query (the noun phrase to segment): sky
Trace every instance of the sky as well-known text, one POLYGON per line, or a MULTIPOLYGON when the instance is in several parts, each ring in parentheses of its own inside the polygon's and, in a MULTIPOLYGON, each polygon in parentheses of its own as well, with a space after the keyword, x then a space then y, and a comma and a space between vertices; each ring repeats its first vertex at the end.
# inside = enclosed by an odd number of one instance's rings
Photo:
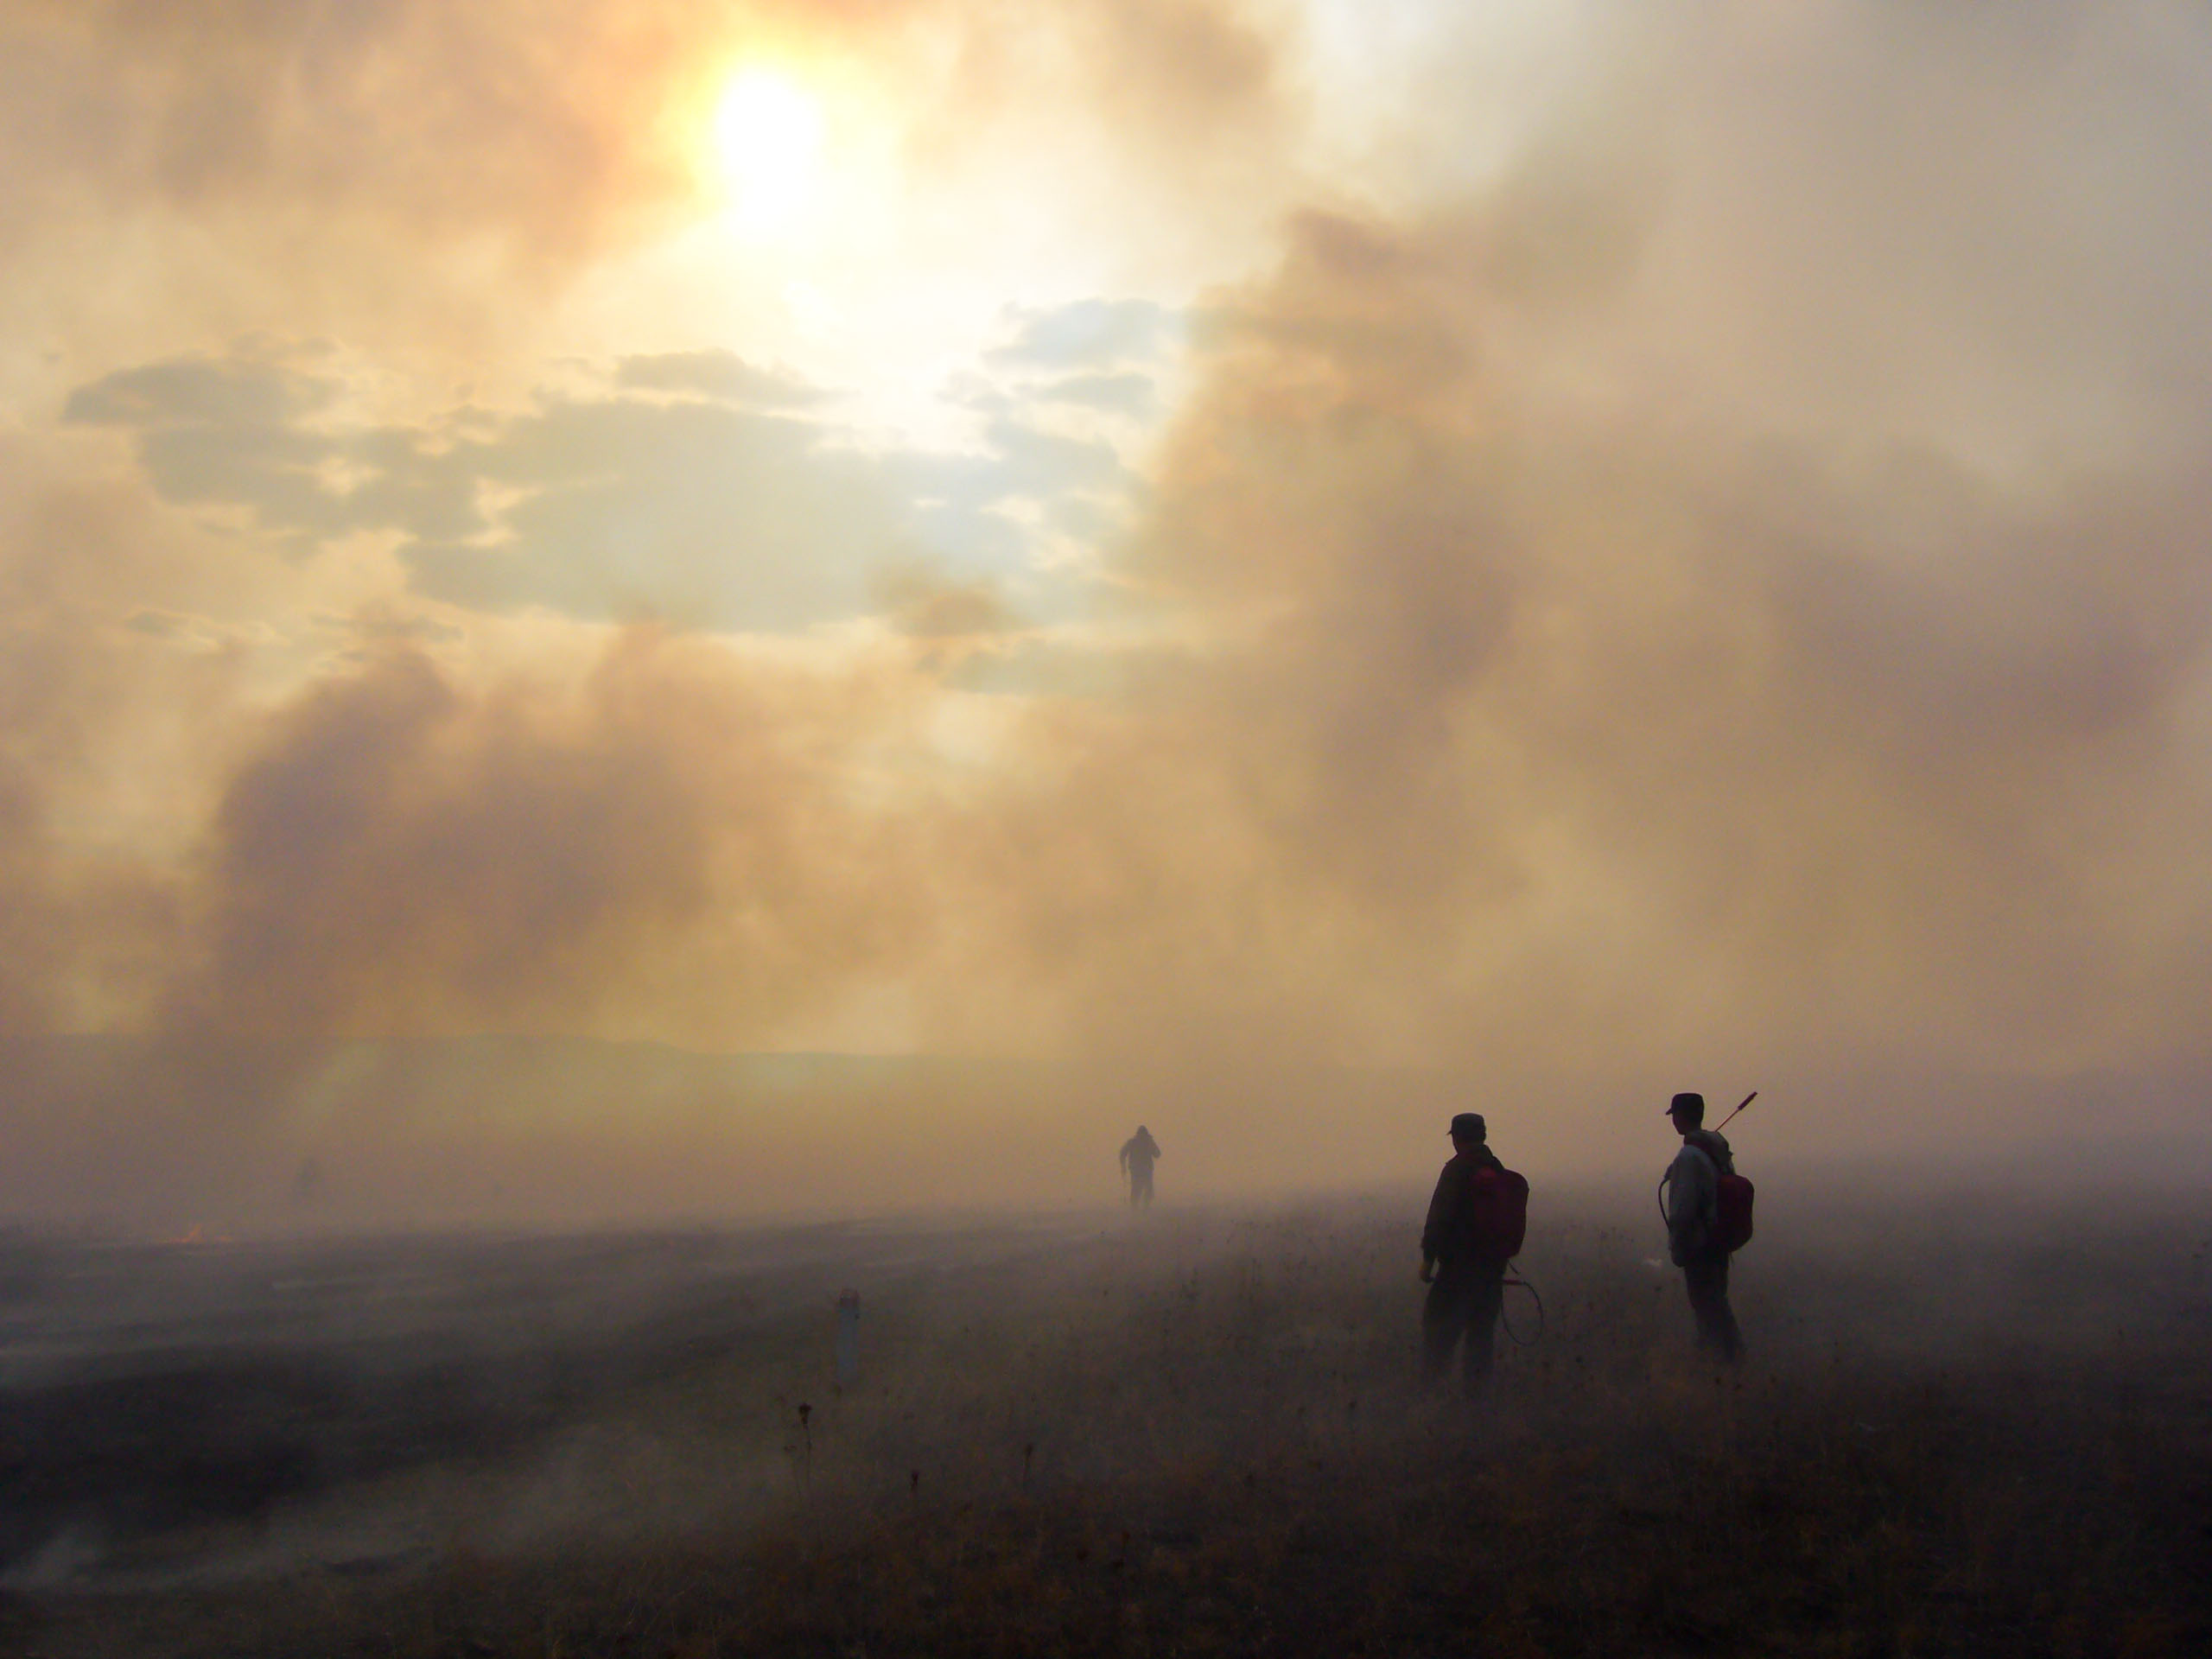
MULTIPOLYGON (((2212 14, 2182 0, 1724 1, 1351 0, 9 0, 0 33, 0 1035, 23 1184, 204 1133, 296 1150, 346 1045, 518 1037, 754 1052, 963 1057, 1135 1078, 1169 1112, 1181 1077, 1448 1074, 1604 1141, 1591 1102, 1882 1076, 2170 1078, 2204 1066, 2212 961, 2212 14), (94 1034, 150 1045, 170 1068, 59 1106, 35 1056, 94 1034), (205 1088, 176 1054, 273 1055, 205 1088)), ((2000 1102, 1914 1106, 1965 1147, 2017 1135, 2000 1102)), ((2166 1090, 2130 1130, 2202 1136, 2199 1097, 2166 1090)), ((1224 1143, 1268 1122, 1255 1098, 1218 1119, 1224 1143)), ((610 1104, 605 1135, 652 1133, 610 1104)))

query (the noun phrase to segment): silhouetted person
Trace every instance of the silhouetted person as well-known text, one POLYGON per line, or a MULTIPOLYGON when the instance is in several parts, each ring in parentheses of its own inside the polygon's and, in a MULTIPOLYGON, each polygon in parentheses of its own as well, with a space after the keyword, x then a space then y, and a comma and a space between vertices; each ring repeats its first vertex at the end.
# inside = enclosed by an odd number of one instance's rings
POLYGON ((1700 1093, 1688 1092, 1675 1094, 1667 1112, 1683 1144, 1662 1180, 1671 1260, 1684 1271, 1688 1300, 1695 1317, 1700 1349, 1732 1363, 1741 1357, 1743 1342, 1727 1297, 1729 1251, 1719 1236, 1719 1177, 1733 1172, 1732 1154, 1724 1136, 1702 1128, 1706 1104, 1700 1093))
POLYGON ((1162 1152, 1145 1126, 1141 1124, 1132 1137, 1120 1148, 1120 1166, 1128 1182, 1129 1201, 1132 1207, 1149 1207, 1154 1198, 1154 1168, 1162 1152))
POLYGON ((1463 1382, 1470 1394, 1479 1390, 1493 1367, 1495 1329, 1503 1309, 1503 1273, 1520 1244, 1520 1227, 1525 1217, 1526 1183, 1504 1167, 1486 1146, 1486 1124, 1478 1114, 1461 1113, 1452 1118, 1448 1128, 1455 1154, 1443 1166, 1428 1209, 1422 1236, 1421 1280, 1430 1287, 1423 1310, 1423 1377, 1430 1384, 1440 1380, 1451 1367, 1453 1350, 1464 1338, 1463 1382))

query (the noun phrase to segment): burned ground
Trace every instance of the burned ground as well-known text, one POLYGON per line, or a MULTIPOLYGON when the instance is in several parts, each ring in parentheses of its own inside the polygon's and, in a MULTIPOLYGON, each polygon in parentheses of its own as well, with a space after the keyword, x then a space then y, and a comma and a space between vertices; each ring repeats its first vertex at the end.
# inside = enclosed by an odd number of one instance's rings
MULTIPOLYGON (((1477 1404, 1414 1389, 1410 1200, 1009 1224, 153 1249, 19 1242, 10 1278, 8 1573, 0 1650, 74 1655, 1338 1654, 2185 1654, 2212 1640, 2212 1336, 2204 1205, 2118 1193, 2001 1203, 1952 1193, 1857 1211, 1785 1185, 1763 1192, 1762 1233, 1739 1262, 1737 1298, 1754 1354, 1741 1373, 1715 1373, 1689 1351, 1688 1315, 1633 1194, 1541 1195, 1524 1267, 1545 1294, 1545 1325, 1477 1404), (831 1374, 832 1297, 849 1283, 865 1297, 861 1377, 842 1391, 831 1374)), ((1535 1309, 1516 1294, 1509 1312, 1529 1336, 1535 1309)))

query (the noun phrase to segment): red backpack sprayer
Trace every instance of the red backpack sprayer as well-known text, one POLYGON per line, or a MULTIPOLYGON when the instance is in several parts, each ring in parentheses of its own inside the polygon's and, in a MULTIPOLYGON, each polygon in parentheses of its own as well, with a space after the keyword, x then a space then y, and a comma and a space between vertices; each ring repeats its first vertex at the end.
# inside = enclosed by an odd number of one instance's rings
MULTIPOLYGON (((1748 1243, 1753 1233, 1754 1185, 1749 1179, 1731 1171, 1721 1171, 1716 1166, 1714 1242, 1731 1255, 1748 1243)), ((1717 1134, 1758 1098, 1759 1091, 1753 1090, 1712 1132, 1717 1134)), ((1665 1198, 1666 1179, 1662 1177, 1656 1195, 1662 1218, 1671 1225, 1665 1198)))
POLYGON ((1530 1296, 1537 1316, 1535 1332, 1524 1338, 1516 1328, 1510 1314, 1502 1306, 1500 1318, 1508 1338, 1516 1346, 1527 1347, 1541 1338, 1544 1329, 1543 1306, 1535 1287, 1515 1268, 1514 1260, 1525 1241, 1529 1182, 1521 1174, 1501 1166, 1478 1169, 1469 1177, 1472 1228, 1486 1252, 1506 1260, 1510 1275, 1501 1281, 1503 1289, 1522 1289, 1530 1296))

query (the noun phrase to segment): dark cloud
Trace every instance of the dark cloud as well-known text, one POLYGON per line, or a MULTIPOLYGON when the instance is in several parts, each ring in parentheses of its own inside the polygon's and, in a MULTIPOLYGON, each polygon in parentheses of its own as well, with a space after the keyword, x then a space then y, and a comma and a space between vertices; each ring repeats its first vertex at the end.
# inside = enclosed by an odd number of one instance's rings
POLYGON ((118 372, 73 391, 63 407, 65 422, 132 429, 144 471, 156 492, 172 503, 245 506, 295 554, 311 553, 323 539, 364 529, 397 528, 422 538, 462 535, 485 528, 465 458, 469 446, 446 433, 334 427, 313 418, 338 400, 344 385, 327 374, 250 356, 186 358, 118 372))
POLYGON ((156 638, 171 638, 192 629, 197 624, 195 619, 165 611, 147 609, 133 612, 124 621, 124 627, 156 638))
POLYGON ((251 360, 192 357, 118 372, 74 391, 65 404, 63 420, 93 424, 211 428, 230 434, 253 434, 283 427, 327 405, 334 387, 280 365, 251 360))

